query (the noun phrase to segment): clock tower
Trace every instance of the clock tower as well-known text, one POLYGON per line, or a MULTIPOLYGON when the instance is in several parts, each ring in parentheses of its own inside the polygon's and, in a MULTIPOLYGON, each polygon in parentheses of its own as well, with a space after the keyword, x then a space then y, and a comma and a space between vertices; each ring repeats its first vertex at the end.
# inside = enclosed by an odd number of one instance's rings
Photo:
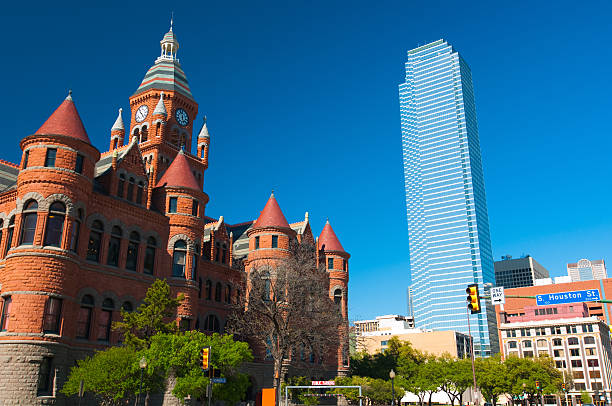
POLYGON ((125 143, 128 144, 135 136, 153 185, 160 179, 180 150, 184 150, 193 173, 202 188, 205 166, 201 159, 191 154, 192 143, 193 123, 198 111, 198 106, 191 93, 185 74, 182 69, 177 56, 179 45, 171 26, 160 42, 161 53, 147 73, 136 91, 130 98, 131 115, 129 135, 125 143))

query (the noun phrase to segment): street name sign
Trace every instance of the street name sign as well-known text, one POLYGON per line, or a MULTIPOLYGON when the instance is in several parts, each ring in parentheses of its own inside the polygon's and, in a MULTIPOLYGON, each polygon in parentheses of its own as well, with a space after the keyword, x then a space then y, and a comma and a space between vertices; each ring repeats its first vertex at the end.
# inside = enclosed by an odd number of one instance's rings
POLYGON ((491 301, 493 305, 496 305, 505 304, 505 300, 504 287, 494 287, 490 289, 491 301))
POLYGON ((335 381, 331 380, 333 381, 311 381, 311 385, 314 386, 335 386, 335 381))
POLYGON ((226 383, 226 379, 225 377, 221 377, 219 378, 211 378, 211 382, 214 383, 226 383))
POLYGON ((542 306, 554 304, 571 303, 584 302, 597 301, 601 300, 599 290, 594 289, 578 291, 564 292, 537 295, 536 298, 538 306, 542 306))

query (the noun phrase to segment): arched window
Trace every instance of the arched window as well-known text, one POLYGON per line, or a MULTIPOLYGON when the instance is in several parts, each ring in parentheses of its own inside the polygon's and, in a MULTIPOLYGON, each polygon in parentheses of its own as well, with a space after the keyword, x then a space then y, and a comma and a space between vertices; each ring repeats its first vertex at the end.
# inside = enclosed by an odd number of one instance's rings
POLYGON ((127 191, 127 197, 126 195, 127 200, 132 201, 133 201, 133 194, 135 181, 133 177, 130 177, 129 179, 127 191))
POLYGON ((45 234, 45 240, 44 245, 49 246, 61 247, 66 208, 64 204, 60 202, 54 202, 50 207, 50 211, 48 216, 45 234))
POLYGON ((147 126, 143 126, 140 138, 140 142, 144 142, 147 141, 148 137, 148 130, 147 126))
POLYGON ((144 184, 141 180, 138 184, 137 188, 136 201, 137 204, 142 204, 143 194, 144 188, 144 184))
POLYGON ((562 346, 562 340, 559 338, 554 338, 552 342, 553 344, 553 346, 562 346))
POLYGON ((205 286, 205 292, 206 298, 207 300, 211 300, 212 296, 212 282, 209 280, 207 280, 205 286))
POLYGON ((149 237, 147 241, 147 245, 145 253, 144 269, 144 273, 149 274, 153 274, 154 270, 155 259, 156 241, 154 237, 149 237))
POLYGON ((338 288, 334 290, 333 298, 334 296, 334 302, 336 305, 340 305, 342 301, 342 290, 338 288))
POLYGON ((131 302, 127 301, 123 303, 121 309, 122 307, 122 310, 128 313, 131 313, 133 310, 133 306, 131 302))
POLYGON ((198 244, 197 245, 196 243, 194 252, 192 254, 192 261, 191 280, 195 281, 197 277, 198 263, 198 258, 200 250, 200 248, 198 244))
POLYGON ((78 246, 78 242, 80 234, 80 229, 83 218, 83 209, 78 209, 76 218, 72 226, 72 230, 70 246, 70 250, 77 253, 78 246))
POLYGON ((226 263, 227 253, 227 244, 225 243, 223 243, 223 250, 221 259, 221 263, 226 263))
POLYGON ((587 336, 585 337, 584 338, 584 343, 587 344, 595 344, 595 338, 591 336, 587 336))
POLYGON ((568 345, 578 345, 579 343, 578 338, 574 337, 570 337, 569 339, 568 337, 568 345))
POLYGON ((3 220, 0 219, 0 246, 2 242, 3 232, 4 224, 3 220))
POLYGON ((215 286, 215 301, 220 302, 221 300, 222 286, 220 282, 217 282, 215 286))
POLYGON ((548 343, 547 340, 543 339, 539 339, 538 341, 537 339, 537 347, 543 348, 541 347, 548 347, 548 343))
POLYGON ((125 176, 124 174, 120 174, 119 177, 119 179, 117 191, 117 196, 123 199, 125 180, 125 176))
POLYGON ((77 318, 77 330, 76 337, 82 339, 89 339, 91 323, 92 313, 94 305, 94 298, 90 295, 84 295, 81 301, 81 306, 77 318))
POLYGON ((138 232, 134 231, 129 234, 129 240, 127 252, 126 265, 126 269, 133 271, 137 271, 138 261, 138 255, 140 240, 140 236, 138 232))
POLYGON ((117 148, 118 140, 116 137, 114 140, 113 138, 113 146, 112 148, 113 150, 117 148))
POLYGON ((508 347, 511 349, 513 349, 517 348, 517 342, 515 341, 509 341, 508 343, 508 347))
POLYGON ((107 259, 107 264, 113 266, 119 266, 119 256, 121 244, 122 231, 120 227, 114 226, 111 231, 111 236, 109 241, 107 259))
POLYGON ((24 207, 22 218, 22 228, 21 233, 20 244, 33 244, 36 229, 37 217, 38 203, 34 200, 30 200, 24 207))
POLYGON ((220 324, 219 320, 216 316, 211 314, 207 316, 205 320, 204 327, 205 331, 214 332, 220 332, 220 324))
POLYGON ((271 281, 268 276, 265 280, 264 283, 264 289, 263 296, 263 300, 267 301, 271 300, 271 281))
POLYGON ((112 313, 114 309, 114 303, 112 299, 108 298, 103 301, 98 324, 98 341, 103 341, 107 342, 110 340, 110 336, 112 320, 112 313))
POLYGON ((529 339, 528 341, 523 341, 522 343, 524 348, 528 348, 532 347, 532 343, 529 339))
POLYGON ((179 239, 174 245, 173 261, 172 276, 177 277, 185 278, 186 253, 187 247, 185 241, 179 239))
POLYGON ((91 261, 100 262, 100 252, 102 237, 104 231, 104 227, 101 221, 95 220, 92 224, 88 244, 87 255, 86 259, 91 261))
MULTIPOLYGON (((202 278, 200 278, 202 277, 198 278, 198 298, 202 298, 202 286, 203 288, 202 278)), ((196 328, 197 330, 197 327, 196 328)))
POLYGON ((227 285, 225 289, 225 303, 230 304, 231 304, 231 286, 229 285, 227 285))
POLYGON ((15 220, 15 216, 12 216, 9 221, 8 229, 7 234, 7 238, 4 255, 5 257, 12 246, 13 237, 14 231, 15 220))

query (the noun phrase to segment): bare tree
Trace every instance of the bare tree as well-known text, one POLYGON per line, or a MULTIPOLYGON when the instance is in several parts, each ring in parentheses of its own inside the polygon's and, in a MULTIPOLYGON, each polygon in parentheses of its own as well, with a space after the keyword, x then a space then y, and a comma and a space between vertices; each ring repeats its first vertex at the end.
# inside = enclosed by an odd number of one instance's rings
POLYGON ((245 307, 237 309, 228 319, 228 330, 247 339, 258 349, 266 351, 266 355, 272 358, 274 363, 274 386, 277 392, 280 387, 282 367, 284 363, 291 361, 291 357, 299 359, 301 354, 313 354, 319 360, 329 359, 328 355, 333 354, 335 363, 338 346, 342 346, 339 326, 343 321, 340 307, 329 297, 329 279, 324 266, 317 266, 315 246, 306 242, 292 241, 290 245, 290 256, 286 259, 248 270, 247 283, 247 294, 245 307))

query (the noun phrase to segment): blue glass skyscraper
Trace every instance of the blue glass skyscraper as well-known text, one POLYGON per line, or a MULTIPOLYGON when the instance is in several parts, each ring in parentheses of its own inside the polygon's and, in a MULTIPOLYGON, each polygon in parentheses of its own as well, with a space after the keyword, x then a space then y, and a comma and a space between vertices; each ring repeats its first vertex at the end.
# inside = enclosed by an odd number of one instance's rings
MULTIPOLYGON (((443 39, 408 51, 407 55, 405 83, 399 85, 405 183, 409 239, 412 299, 416 326, 422 328, 468 332, 466 290, 468 284, 477 283, 483 296, 485 284, 494 283, 494 271, 472 80, 470 68, 460 55, 443 39)), ((486 356, 499 351, 494 310, 483 298, 481 302, 482 313, 469 316, 476 355, 486 356)))

